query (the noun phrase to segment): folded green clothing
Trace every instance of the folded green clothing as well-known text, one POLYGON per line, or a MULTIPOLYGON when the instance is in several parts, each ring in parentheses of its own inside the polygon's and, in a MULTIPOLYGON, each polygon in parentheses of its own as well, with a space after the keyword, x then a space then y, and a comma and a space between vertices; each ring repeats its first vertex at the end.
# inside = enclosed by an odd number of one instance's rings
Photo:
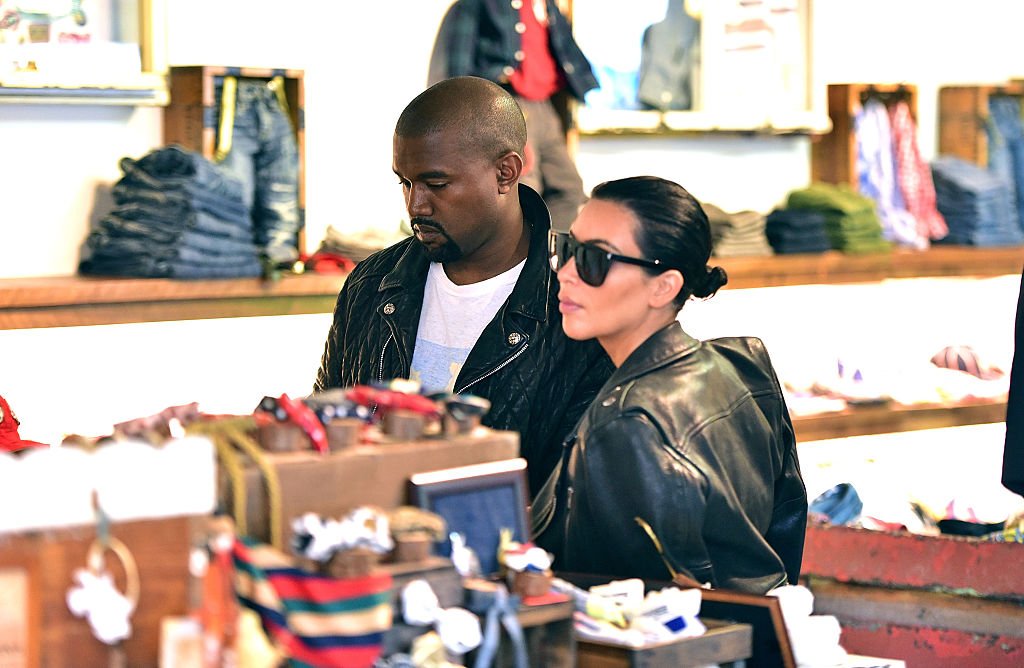
POLYGON ((891 251, 892 246, 891 242, 882 238, 878 238, 873 240, 859 240, 853 241, 847 240, 842 244, 835 248, 845 253, 854 254, 862 254, 891 251))
POLYGON ((791 191, 787 198, 787 208, 820 210, 824 212, 835 211, 851 214, 868 210, 874 213, 875 209, 874 200, 858 193, 846 184, 813 183, 806 188, 791 191))

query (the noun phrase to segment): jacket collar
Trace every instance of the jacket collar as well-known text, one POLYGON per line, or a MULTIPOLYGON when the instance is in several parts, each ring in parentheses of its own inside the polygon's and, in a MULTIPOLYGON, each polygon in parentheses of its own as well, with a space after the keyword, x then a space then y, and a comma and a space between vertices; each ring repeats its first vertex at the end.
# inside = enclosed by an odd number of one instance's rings
MULTIPOLYGON (((553 277, 547 255, 547 239, 550 226, 550 215, 544 202, 538 193, 524 184, 519 184, 519 195, 524 221, 531 228, 530 241, 527 259, 521 274, 509 298, 508 309, 512 312, 521 314, 539 321, 547 321, 549 306, 548 294, 553 277), (541 275, 544 280, 530 280, 541 275)), ((394 268, 383 277, 377 292, 389 290, 410 291, 417 288, 421 294, 430 263, 422 247, 416 240, 412 238, 396 263, 394 268)))
POLYGON ((631 353, 623 363, 612 375, 605 386, 612 386, 622 384, 649 373, 690 354, 700 346, 700 342, 685 332, 678 321, 674 321, 653 334, 631 353))

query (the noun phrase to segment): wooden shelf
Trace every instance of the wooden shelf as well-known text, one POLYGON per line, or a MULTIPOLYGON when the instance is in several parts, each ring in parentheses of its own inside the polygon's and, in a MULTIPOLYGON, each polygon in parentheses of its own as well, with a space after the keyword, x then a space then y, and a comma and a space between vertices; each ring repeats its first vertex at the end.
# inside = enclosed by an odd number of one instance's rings
POLYGON ((854 255, 833 251, 820 254, 802 254, 750 257, 732 257, 712 258, 711 264, 721 265, 728 274, 727 288, 745 288, 813 284, 838 284, 870 282, 896 278, 940 277, 990 277, 1009 274, 1020 274, 1024 265, 1024 247, 977 247, 940 245, 921 251, 899 249, 886 253, 862 255, 854 255))
POLYGON ((265 282, 258 279, 238 279, 187 281, 166 279, 100 278, 78 276, 10 279, 0 279, 0 330, 216 318, 331 313, 345 276, 336 274, 286 275, 274 282, 265 282))
POLYGON ((855 406, 842 411, 817 415, 793 417, 793 422, 797 441, 802 442, 871 434, 878 434, 957 426, 1004 422, 1006 415, 1007 405, 1005 400, 989 401, 979 401, 950 406, 940 405, 903 406, 891 404, 868 406, 855 406))
MULTIPOLYGON (((189 281, 164 279, 109 278, 76 276, 33 278, 0 279, 0 330, 234 317, 330 313, 345 276, 330 274, 287 275, 272 283, 251 279, 189 281)), ((832 251, 822 254, 713 258, 713 264, 724 266, 730 278, 727 287, 732 289, 810 284, 836 284, 874 282, 891 278, 942 277, 987 277, 1021 273, 1024 262, 1024 248, 937 247, 924 251, 897 250, 890 253, 857 256, 832 251)))

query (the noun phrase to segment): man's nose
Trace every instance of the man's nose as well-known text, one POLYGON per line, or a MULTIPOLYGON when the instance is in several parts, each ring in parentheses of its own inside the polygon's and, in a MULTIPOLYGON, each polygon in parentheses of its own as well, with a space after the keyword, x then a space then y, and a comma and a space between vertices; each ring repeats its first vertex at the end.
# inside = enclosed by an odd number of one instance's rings
POLYGON ((407 200, 407 208, 411 217, 421 216, 428 217, 432 214, 432 209, 430 203, 429 192, 425 187, 414 185, 409 188, 407 200))

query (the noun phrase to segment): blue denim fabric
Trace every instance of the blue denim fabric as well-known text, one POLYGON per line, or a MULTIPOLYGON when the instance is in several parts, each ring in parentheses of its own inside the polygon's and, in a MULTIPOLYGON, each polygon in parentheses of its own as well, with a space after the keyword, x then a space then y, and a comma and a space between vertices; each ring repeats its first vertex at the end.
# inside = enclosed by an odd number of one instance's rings
POLYGON ((222 197, 230 201, 243 201, 244 190, 242 182, 229 173, 205 159, 201 155, 173 145, 153 150, 138 160, 126 157, 121 159, 119 164, 124 176, 120 181, 140 188, 160 191, 181 189, 190 194, 204 193, 212 197, 222 197))
POLYGON ((206 212, 178 202, 170 201, 161 207, 146 203, 126 202, 116 207, 112 214, 122 219, 174 230, 197 230, 202 232, 252 244, 253 236, 248 221, 228 221, 206 212))
POLYGON ((937 208, 945 218, 950 232, 941 243, 983 246, 1019 245, 1024 242, 1024 233, 1021 229, 1017 210, 1009 183, 1003 177, 966 161, 948 156, 941 156, 931 163, 937 198, 937 208))
POLYGON ((243 188, 240 181, 197 154, 173 146, 154 150, 139 160, 124 157, 120 163, 124 175, 114 187, 115 209, 102 219, 86 240, 79 271, 86 274, 186 278, 214 278, 260 276, 263 270, 253 238, 251 220, 242 199, 243 188))
POLYGON ((252 237, 252 224, 250 210, 240 199, 232 199, 202 191, 190 192, 190 188, 170 187, 162 189, 153 189, 146 187, 140 187, 132 183, 130 179, 124 178, 114 185, 112 191, 114 202, 118 205, 129 205, 136 204, 157 209, 186 207, 196 211, 206 213, 234 226, 244 229, 247 237, 252 237))
POLYGON ((208 232, 193 226, 182 226, 155 222, 151 220, 134 220, 112 212, 101 220, 97 232, 100 236, 113 237, 124 237, 128 239, 148 242, 148 248, 151 253, 156 249, 178 245, 216 255, 240 255, 256 257, 258 253, 256 246, 249 240, 244 238, 230 237, 208 232))
POLYGON ((145 236, 135 236, 124 234, 112 235, 97 231, 89 236, 87 243, 94 251, 94 259, 98 254, 112 260, 116 254, 126 257, 147 256, 156 259, 177 259, 199 265, 234 264, 242 264, 251 259, 259 261, 252 247, 236 249, 215 237, 193 233, 184 233, 171 242, 161 243, 145 236))
POLYGON ((235 263, 225 263, 198 265, 192 262, 175 258, 155 258, 148 256, 125 257, 121 256, 111 257, 98 255, 80 264, 80 273, 93 275, 137 277, 189 279, 239 278, 246 277, 258 277, 262 275, 262 267, 258 259, 239 261, 235 263))
POLYGON ((89 235, 86 244, 91 252, 89 259, 80 263, 80 272, 88 274, 181 278, 248 277, 262 275, 262 266, 252 246, 247 250, 236 251, 227 245, 236 242, 197 233, 184 233, 175 242, 159 243, 150 238, 120 233, 111 235, 101 228, 89 235))
POLYGON ((1018 212, 1018 221, 1024 224, 1020 214, 1024 211, 1024 127, 1021 120, 1021 104, 1019 98, 1008 96, 992 96, 989 100, 990 119, 986 126, 988 141, 988 166, 990 170, 1002 177, 1009 183, 1018 212))
POLYGON ((821 211, 792 209, 775 209, 766 216, 765 235, 774 251, 779 254, 804 253, 821 253, 831 249, 831 244, 826 231, 826 217, 821 211))
MULTIPOLYGON (((299 206, 299 168, 297 143, 291 121, 280 105, 276 95, 265 80, 238 78, 231 148, 219 165, 239 179, 243 186, 243 202, 250 204, 255 241, 275 263, 288 263, 298 258, 297 236, 302 223, 302 215, 299 206)), ((221 100, 223 78, 218 78, 215 83, 216 99, 221 100)))

